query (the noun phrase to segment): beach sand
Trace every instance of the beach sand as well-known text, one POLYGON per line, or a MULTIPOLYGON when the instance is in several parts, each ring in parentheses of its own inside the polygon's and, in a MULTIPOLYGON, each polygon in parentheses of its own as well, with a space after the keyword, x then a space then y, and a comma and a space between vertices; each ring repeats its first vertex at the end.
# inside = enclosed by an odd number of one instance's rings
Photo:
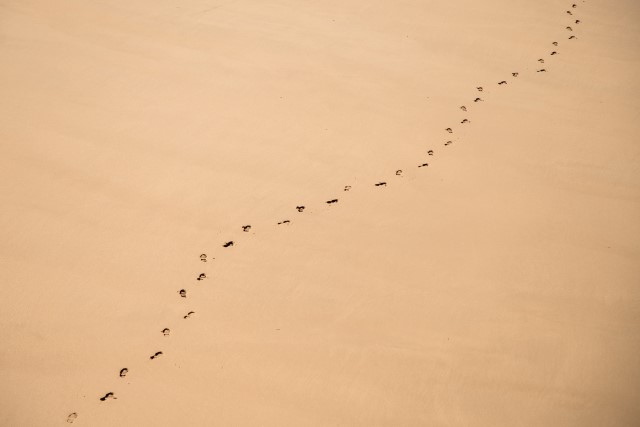
POLYGON ((0 328, 0 426, 181 426, 636 426, 640 421, 640 43, 640 4, 631 0, 545 1, 255 1, 162 0, 77 2, 54 0, 0 1, 0 228, 0 328))

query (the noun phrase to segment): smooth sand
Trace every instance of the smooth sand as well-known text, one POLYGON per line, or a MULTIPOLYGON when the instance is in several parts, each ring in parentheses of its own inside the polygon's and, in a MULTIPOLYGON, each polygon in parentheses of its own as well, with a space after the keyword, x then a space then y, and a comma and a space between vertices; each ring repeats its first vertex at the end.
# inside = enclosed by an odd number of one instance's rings
POLYGON ((70 413, 76 426, 634 426, 640 421, 640 70, 640 5, 632 0, 579 2, 490 0, 410 1, 213 1, 195 0, 68 2, 57 0, 0 1, 0 230, 0 339, 0 425, 7 426, 64 426, 70 413), (98 400, 111 391, 118 400, 98 400))

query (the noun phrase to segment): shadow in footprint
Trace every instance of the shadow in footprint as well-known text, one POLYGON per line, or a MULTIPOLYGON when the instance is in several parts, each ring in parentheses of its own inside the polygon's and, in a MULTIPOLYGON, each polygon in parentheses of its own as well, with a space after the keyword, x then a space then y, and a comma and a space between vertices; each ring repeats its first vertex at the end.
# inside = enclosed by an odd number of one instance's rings
POLYGON ((467 108, 465 106, 461 106, 460 108, 461 110, 466 112, 467 110, 467 108))
POLYGON ((501 81, 497 84, 502 85, 508 84, 507 83, 507 82, 503 80, 504 81, 501 81))
POLYGON ((207 262, 207 255, 205 254, 201 254, 200 256, 200 260, 203 262, 207 262))
POLYGON ((162 332, 164 336, 169 336, 170 334, 170 330, 169 328, 165 328, 160 332, 162 332))
POLYGON ((568 38, 569 40, 576 39, 576 36, 572 36, 574 35, 571 36, 568 38))
MULTIPOLYGON (((188 312, 183 318, 186 319, 190 318, 191 316, 192 315, 196 313, 193 311, 188 312)), ((167 334, 169 333, 165 334, 165 335, 169 335, 167 334)))
POLYGON ((483 87, 477 87, 477 90, 481 92, 483 91, 483 87))
POLYGON ((544 59, 540 58, 539 60, 538 58, 538 62, 543 63, 545 62, 544 59))
POLYGON ((224 242, 223 247, 226 248, 230 247, 234 245, 234 242, 232 241, 230 241, 225 243, 224 242))
POLYGON ((251 229, 251 225, 246 225, 242 226, 243 233, 244 232, 249 232, 251 229))
POLYGON ((478 97, 479 98, 475 98, 474 101, 475 102, 480 102, 484 101, 482 99, 478 97))
POLYGON ((379 182, 375 184, 374 185, 378 187, 381 186, 387 186, 387 183, 385 182, 379 182))
POLYGON ((334 204, 338 202, 338 199, 332 199, 325 202, 328 204, 334 204))
POLYGON ((344 187, 344 191, 350 191, 351 187, 351 186, 348 185, 344 187))
POLYGON ((559 54, 555 51, 553 51, 549 54, 552 56, 559 54))
POLYGON ((430 156, 433 156, 434 152, 433 150, 428 150, 427 154, 430 156))
POLYGON ((573 31, 572 27, 568 26, 565 28, 569 31, 573 31))
POLYGON ((299 206, 296 206, 296 210, 299 212, 303 212, 305 210, 305 206, 303 205, 299 206))
POLYGON ((450 140, 448 141, 447 141, 443 144, 446 146, 451 145, 452 143, 452 141, 450 140))
POLYGON ((290 223, 290 220, 283 220, 285 221, 278 222, 277 225, 288 224, 290 223))
POLYGON ((461 122, 461 124, 466 124, 471 122, 467 119, 463 119, 461 122))
POLYGON ((128 373, 128 369, 126 368, 124 368, 120 370, 119 375, 119 376, 123 378, 124 376, 125 378, 128 373))
POLYGON ((555 42, 551 43, 555 46, 558 46, 558 42, 553 41, 555 42))
POLYGON ((540 73, 541 72, 546 72, 547 70, 543 68, 536 71, 536 72, 540 73))
POLYGON ((428 165, 428 163, 424 163, 417 166, 420 168, 429 166, 428 165))
POLYGON ((185 298, 186 298, 186 290, 184 289, 179 290, 178 292, 180 296, 180 297, 185 298))
POLYGON ((155 353, 151 356, 150 355, 150 360, 153 360, 157 358, 164 353, 161 351, 159 351, 155 353))
POLYGON ((452 133, 453 132, 451 128, 447 128, 445 129, 448 133, 452 133))
POLYGON ((396 176, 402 176, 403 171, 399 169, 399 171, 398 169, 395 173, 396 176))
POLYGON ((517 72, 513 72, 512 75, 514 77, 518 77, 519 73, 517 72))
POLYGON ((105 401, 109 399, 117 399, 114 394, 113 392, 108 392, 102 397, 100 397, 100 401, 105 401))
POLYGON ((207 277, 205 273, 201 273, 197 278, 198 281, 201 281, 207 278, 207 277))
POLYGON ((78 417, 77 413, 73 412, 74 413, 69 414, 67 418, 67 422, 69 423, 73 423, 77 418, 78 417))

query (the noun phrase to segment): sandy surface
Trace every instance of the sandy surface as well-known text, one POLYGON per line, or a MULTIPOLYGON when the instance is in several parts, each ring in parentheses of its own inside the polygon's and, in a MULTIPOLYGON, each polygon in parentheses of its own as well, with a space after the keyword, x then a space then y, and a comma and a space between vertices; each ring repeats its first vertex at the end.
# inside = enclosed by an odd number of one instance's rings
POLYGON ((190 0, 73 2, 57 0, 0 0, 0 287, 0 426, 84 425, 89 426, 635 426, 640 421, 640 47, 640 4, 631 0, 577 2, 506 0, 395 1, 329 0, 220 1, 190 0))

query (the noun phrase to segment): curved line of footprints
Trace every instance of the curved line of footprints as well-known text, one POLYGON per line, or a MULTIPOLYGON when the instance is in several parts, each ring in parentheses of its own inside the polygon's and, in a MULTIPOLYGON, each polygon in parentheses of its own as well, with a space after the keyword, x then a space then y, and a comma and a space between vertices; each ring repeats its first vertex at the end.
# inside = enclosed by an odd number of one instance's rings
MULTIPOLYGON (((117 399, 114 393, 110 391, 98 397, 100 401, 104 402, 117 399)), ((73 423, 78 417, 78 412, 72 412, 67 417, 67 423, 73 423)), ((119 377, 124 379, 129 373, 129 369, 124 367, 119 370, 119 377)), ((163 351, 154 351, 149 358, 152 361, 163 355, 163 351)), ((160 331, 164 337, 170 337, 171 331, 168 327, 161 330, 160 331)), ((187 289, 180 289, 177 292, 181 298, 187 298, 187 289)), ((222 244, 222 248, 229 248, 234 246, 235 242, 232 240, 222 244)), ((566 11, 567 15, 574 16, 573 10, 577 8, 577 4, 571 4, 571 9, 566 11)), ((207 278, 206 273, 200 273, 196 278, 197 281, 202 281, 207 278)), ((243 232, 248 232, 253 228, 250 224, 241 226, 243 232)), ((195 313, 194 311, 188 311, 183 317, 183 319, 190 319, 195 313)), ((332 205, 338 203, 339 199, 335 198, 326 201, 325 204, 332 205)), ((204 253, 199 256, 201 262, 208 262, 208 255, 204 253)), ((377 187, 386 187, 388 182, 382 181, 373 184, 377 187)), ((303 204, 294 208, 301 214, 306 208, 303 204)), ((288 218, 277 223, 277 225, 290 224, 291 222, 288 218)), ((443 129, 449 134, 453 134, 454 130, 450 126, 443 129)), ((508 81, 502 80, 496 83, 500 86, 507 85, 508 81)), ((452 144, 454 140, 446 140, 443 145, 446 147, 452 144)), ((547 72, 547 68, 538 68, 535 73, 547 72)), ((396 176, 402 176, 404 170, 398 169, 395 173, 396 176)), ((512 71, 511 76, 516 79, 521 73, 512 71)), ((484 86, 476 86, 477 92, 484 92, 484 86)), ((477 97, 473 100, 474 103, 483 102, 483 98, 477 97)), ((429 156, 434 156, 434 150, 430 149, 425 153, 429 156)), ((427 167, 429 164, 425 162, 417 165, 418 168, 427 167)), ((349 192, 352 187, 347 184, 342 191, 349 192)), ((555 56, 560 54, 555 50, 550 52, 549 56, 555 56)), ((464 112, 468 112, 468 107, 463 105, 459 108, 464 112)), ((582 22, 578 19, 573 20, 572 25, 577 25, 582 22)), ((460 124, 467 124, 471 122, 465 117, 460 124)), ((570 26, 565 26, 567 31, 573 33, 574 29, 570 26)), ((540 57, 537 62, 544 65, 545 59, 540 57)), ((572 34, 568 37, 568 40, 575 40, 576 36, 572 34)), ((555 48, 560 44, 554 40, 552 44, 555 48)))

